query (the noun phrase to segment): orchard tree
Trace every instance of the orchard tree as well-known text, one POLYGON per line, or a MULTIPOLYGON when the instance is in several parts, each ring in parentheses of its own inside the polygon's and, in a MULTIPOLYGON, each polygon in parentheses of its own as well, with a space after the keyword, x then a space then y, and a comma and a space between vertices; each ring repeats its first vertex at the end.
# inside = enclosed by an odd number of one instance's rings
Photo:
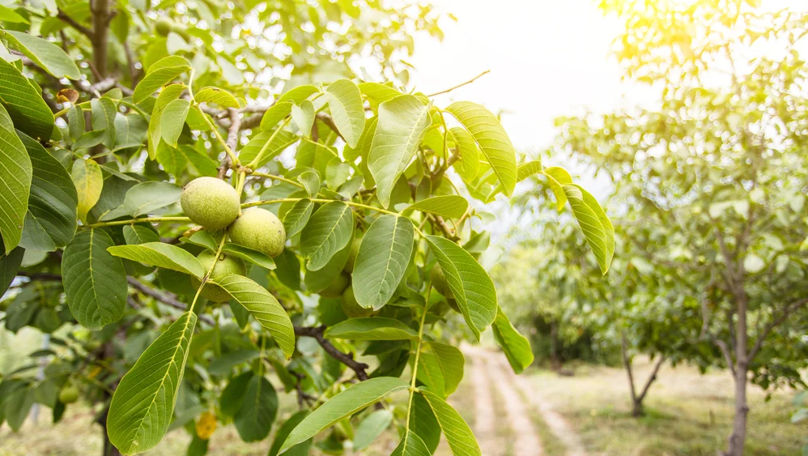
POLYGON ((803 384, 799 369, 804 368, 808 349, 804 341, 808 301, 805 285, 807 277, 805 197, 808 180, 805 86, 808 70, 798 50, 808 32, 808 15, 799 12, 761 10, 755 1, 707 0, 682 3, 631 1, 602 2, 625 22, 625 32, 617 41, 617 52, 630 80, 649 83, 659 96, 659 106, 596 117, 562 120, 563 135, 568 147, 610 174, 616 187, 625 189, 622 205, 626 211, 639 212, 636 218, 664 235, 648 240, 646 258, 654 269, 676 277, 678 292, 698 301, 702 318, 701 337, 712 342, 720 355, 713 362, 730 370, 735 384, 735 416, 726 454, 743 455, 748 411, 747 384, 750 380, 763 388, 803 384))
MULTIPOLYGON (((192 436, 188 454, 203 454, 218 423, 233 423, 242 440, 264 441, 276 426, 269 454, 307 454, 312 445, 329 452, 363 449, 395 420, 400 442, 394 455, 433 454, 443 433, 454 455, 481 454, 470 428, 446 401, 463 376, 463 356, 444 329, 455 317, 462 318, 475 339, 490 326, 514 370, 521 371, 531 361, 530 347, 499 307, 493 282, 475 258, 487 247, 479 212, 468 201, 507 200, 518 181, 545 171, 538 162, 521 163, 496 116, 473 102, 437 103, 432 96, 408 89, 405 58, 417 29, 441 35, 430 7, 373 1, 195 2, 78 2, 28 2, 0 8, 0 146, 0 288, 5 328, 14 331, 29 325, 51 335, 52 349, 32 351, 31 362, 5 375, 0 383, 0 421, 19 429, 34 401, 52 408, 55 422, 80 397, 95 405, 105 433, 104 454, 133 454, 153 448, 170 429, 185 428, 192 436), (278 389, 296 395, 300 411, 288 417, 278 417, 278 389)), ((593 197, 571 181, 554 181, 553 191, 570 205, 604 272, 613 256, 612 226, 593 197)))

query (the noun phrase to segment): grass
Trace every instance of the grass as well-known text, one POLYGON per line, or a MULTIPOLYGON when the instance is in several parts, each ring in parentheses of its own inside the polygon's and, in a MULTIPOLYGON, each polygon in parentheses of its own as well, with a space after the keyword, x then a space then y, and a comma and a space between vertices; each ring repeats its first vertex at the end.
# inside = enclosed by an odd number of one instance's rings
MULTIPOLYGON (((664 367, 646 399, 646 415, 638 419, 631 416, 625 373, 622 369, 588 366, 579 366, 574 377, 561 377, 547 371, 534 371, 529 378, 543 396, 550 399, 557 409, 580 435, 586 447, 592 454, 613 455, 650 456, 665 455, 712 456, 725 447, 732 423, 733 411, 733 384, 729 375, 721 370, 701 375, 693 368, 682 366, 676 368, 664 367)), ((758 388, 749 387, 750 407, 746 454, 758 456, 798 455, 808 433, 803 425, 790 424, 789 419, 794 410, 791 404, 793 392, 775 392, 769 401, 765 401, 765 393, 758 388)), ((651 369, 649 364, 639 363, 635 377, 645 379, 651 369)))
MULTIPOLYGON (((646 417, 631 418, 625 373, 622 369, 580 364, 574 377, 562 377, 548 371, 534 369, 525 374, 542 397, 547 398, 580 436, 591 456, 713 456, 725 446, 732 419, 732 382, 728 374, 717 370, 702 376, 690 367, 663 368, 646 401, 646 417)), ((101 454, 101 428, 92 422, 93 412, 86 406, 70 406, 64 419, 56 425, 50 424, 50 410, 42 408, 38 424, 26 423, 22 433, 14 434, 5 424, 0 429, 0 456, 32 455, 77 456, 101 454)), ((755 456, 798 455, 808 433, 804 426, 790 423, 793 392, 775 392, 767 402, 763 391, 750 387, 750 417, 746 454, 755 456)), ((254 443, 242 443, 233 425, 216 429, 210 444, 209 455, 264 456, 272 438, 254 443)), ((500 400, 494 400, 497 429, 496 443, 502 454, 515 456, 512 449, 514 438, 500 400)), ((472 427, 476 400, 470 382, 464 380, 450 401, 472 427)), ((157 447, 145 455, 156 456, 184 454, 189 440, 188 434, 180 430, 169 433, 157 447)), ((563 445, 553 434, 535 409, 530 414, 548 456, 564 455, 563 445)), ((360 454, 368 456, 387 456, 397 443, 398 435, 392 426, 367 450, 360 454)), ((284 419, 295 407, 293 395, 280 394, 284 419)), ((637 378, 644 378, 650 369, 649 365, 639 362, 637 378)), ((442 456, 451 454, 443 440, 436 454, 442 456)))

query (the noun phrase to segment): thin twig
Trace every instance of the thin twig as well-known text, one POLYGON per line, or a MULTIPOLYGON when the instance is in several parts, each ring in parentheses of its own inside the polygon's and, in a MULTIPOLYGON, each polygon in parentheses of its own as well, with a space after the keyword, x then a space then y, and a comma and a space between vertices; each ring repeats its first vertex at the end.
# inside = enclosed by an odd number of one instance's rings
MULTIPOLYGON (((188 307, 188 305, 178 300, 175 295, 165 292, 161 292, 154 289, 132 277, 127 277, 127 281, 130 286, 140 292, 162 303, 179 310, 186 311, 188 307)), ((199 315, 199 320, 204 322, 215 327, 215 323, 211 318, 206 315, 199 315)))
POLYGON ((352 355, 341 351, 334 347, 329 340, 324 337, 325 326, 313 327, 306 327, 294 326, 296 336, 301 336, 314 338, 324 350, 331 356, 354 371, 357 377, 361 382, 369 378, 366 371, 369 367, 367 364, 359 362, 353 359, 352 355))
POLYGON ((468 85, 476 81, 476 80, 489 73, 492 70, 486 70, 469 80, 459 84, 447 89, 433 93, 427 95, 427 97, 432 97, 450 92, 461 87, 468 85))
POLYGON ((92 38, 93 33, 90 29, 84 26, 76 21, 68 15, 62 10, 58 8, 57 13, 57 18, 58 18, 72 27, 87 37, 92 38))

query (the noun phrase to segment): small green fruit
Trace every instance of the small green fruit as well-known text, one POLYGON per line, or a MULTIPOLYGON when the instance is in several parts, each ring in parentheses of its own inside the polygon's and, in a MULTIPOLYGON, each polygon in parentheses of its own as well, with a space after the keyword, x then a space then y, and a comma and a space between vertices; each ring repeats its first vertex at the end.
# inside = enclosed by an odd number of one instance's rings
POLYGON ((361 243, 362 238, 359 237, 354 238, 349 252, 347 261, 344 267, 344 271, 348 273, 353 273, 354 266, 358 253, 361 243))
POLYGON ((238 217, 240 210, 240 198, 235 189, 221 179, 210 177, 199 177, 187 184, 182 191, 180 200, 183 211, 192 221, 210 230, 216 231, 227 227, 238 217))
POLYGON ((352 286, 348 286, 343 293, 341 307, 346 316, 352 318, 373 316, 376 313, 371 309, 365 308, 359 305, 355 297, 352 286))
MULTIPOLYGON (((244 275, 246 270, 243 262, 235 258, 226 256, 223 256, 216 264, 211 275, 211 280, 215 280, 229 274, 235 274, 244 275)), ((225 302, 231 299, 230 294, 217 285, 206 283, 200 295, 209 300, 215 302, 225 302)), ((214 254, 208 251, 203 251, 197 258, 200 262, 205 270, 209 270, 215 258, 214 254)), ((200 279, 192 278, 192 283, 195 289, 201 284, 200 279)))
POLYGON ((450 288, 445 275, 440 265, 436 264, 432 269, 430 273, 430 278, 433 288, 447 298, 454 298, 450 288))
POLYGON ((276 215, 269 211, 258 207, 253 207, 245 210, 236 220, 230 228, 230 237, 233 242, 264 253, 272 257, 280 255, 283 251, 286 238, 285 228, 276 215))
POLYGON ((59 393, 59 401, 64 404, 72 403, 77 401, 79 396, 79 390, 74 386, 68 384, 61 389, 59 393))
POLYGON ((340 273, 327 287, 319 292, 320 295, 324 297, 333 298, 340 297, 349 284, 349 279, 347 275, 348 274, 340 273))
POLYGON ((155 24, 155 30, 158 35, 163 36, 167 36, 171 31, 174 25, 173 22, 164 18, 159 20, 155 24))

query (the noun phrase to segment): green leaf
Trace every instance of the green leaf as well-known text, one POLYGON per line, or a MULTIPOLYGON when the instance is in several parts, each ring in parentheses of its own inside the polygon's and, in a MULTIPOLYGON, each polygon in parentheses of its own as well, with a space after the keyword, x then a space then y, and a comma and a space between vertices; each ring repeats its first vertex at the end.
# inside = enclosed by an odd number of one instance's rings
POLYGON ((117 107, 113 101, 108 96, 91 100, 92 120, 92 127, 95 132, 103 131, 101 142, 109 148, 113 148, 115 144, 116 133, 115 124, 115 120, 117 111, 117 107))
POLYGON ((332 397, 322 405, 307 416, 291 431, 281 448, 280 453, 284 453, 288 449, 311 438, 321 431, 329 427, 338 421, 374 403, 387 395, 396 391, 407 389, 409 385, 403 380, 395 377, 376 377, 353 385, 332 397))
POLYGON ((430 455, 434 453, 440 443, 441 429, 433 412, 429 404, 421 394, 412 395, 412 407, 408 421, 410 433, 416 433, 430 451, 430 455))
POLYGON ((29 196, 33 173, 32 164, 24 145, 16 133, 11 119, 7 110, 0 105, 0 196, 0 235, 2 236, 6 254, 16 247, 20 241, 23 229, 23 225, 28 207, 29 196))
POLYGON ((112 397, 107 418, 107 431, 110 441, 124 454, 138 453, 154 447, 164 436, 172 419, 178 391, 185 368, 191 339, 197 320, 196 316, 191 310, 181 316, 164 331, 142 354, 131 369, 121 380, 112 397))
POLYGON ((243 403, 248 383, 253 377, 252 372, 245 372, 230 379, 227 385, 222 392, 219 399, 220 409, 223 415, 230 417, 234 417, 240 409, 243 403))
POLYGON ((371 82, 361 82, 358 86, 361 92, 367 96, 373 103, 377 105, 389 100, 404 95, 400 91, 388 85, 371 82))
POLYGON ((427 198, 417 202, 411 205, 404 210, 401 214, 407 214, 415 210, 438 215, 448 218, 459 218, 463 216, 468 208, 468 201, 460 195, 440 195, 427 198))
POLYGON ((494 321, 497 310, 497 296, 492 280, 471 254, 453 242, 438 236, 428 235, 426 237, 446 277, 449 286, 467 323, 474 334, 478 339, 480 333, 494 321))
POLYGON ((383 215, 374 221, 363 238, 358 252, 352 276, 355 297, 360 306, 377 310, 384 306, 391 298, 402 279, 409 264, 413 248, 414 232, 412 224, 408 218, 391 215, 383 215))
POLYGON ((215 87, 205 87, 194 94, 194 98, 196 102, 201 103, 203 102, 211 104, 216 104, 223 108, 239 108, 240 106, 239 102, 232 94, 225 90, 215 87))
POLYGON ((498 309, 497 315, 493 325, 493 331, 496 343, 501 347, 515 373, 520 373, 530 365, 534 361, 534 356, 528 339, 516 330, 501 309, 498 309))
POLYGON ((270 382, 265 377, 258 375, 253 375, 249 381, 240 408, 234 417, 234 424, 241 438, 246 442, 258 441, 264 439, 268 434, 277 415, 278 405, 278 397, 270 382))
POLYGON ((417 332, 400 321, 395 319, 383 317, 368 317, 364 318, 352 318, 338 323, 328 328, 325 333, 325 337, 334 338, 358 340, 417 340, 418 336, 417 332))
POLYGON ((261 286, 247 277, 235 274, 230 274, 210 281, 222 288, 253 315, 262 327, 269 331, 287 357, 291 357, 295 349, 295 337, 292 323, 287 313, 274 296, 261 286))
POLYGON ((452 166, 465 181, 472 181, 479 175, 481 151, 479 147, 470 133, 462 127, 454 127, 449 130, 455 140, 459 157, 452 166))
POLYGON ((301 231, 307 224, 313 211, 315 204, 308 199, 301 199, 295 203, 292 207, 284 216, 283 221, 287 236, 287 238, 291 238, 301 231))
POLYGON ((6 6, 0 5, 0 21, 12 23, 28 24, 29 22, 26 18, 20 15, 12 9, 6 6))
POLYGON ((563 185, 564 192, 569 202, 575 217, 578 221, 586 239, 596 258, 603 274, 607 274, 614 252, 614 229, 610 221, 596 199, 580 186, 573 184, 563 185))
POLYGON ((163 140, 168 144, 177 148, 177 142, 182 131, 187 117, 190 106, 190 101, 183 99, 175 99, 168 103, 160 115, 160 133, 163 140))
POLYGON ((360 91, 358 87, 352 82, 346 79, 340 79, 330 84, 327 88, 325 93, 334 123, 349 147, 355 148, 359 142, 365 125, 365 114, 360 91))
POLYGON ((0 59, 0 81, 4 81, 0 86, 0 101, 5 107, 7 115, 3 114, 2 118, 10 116, 17 128, 39 141, 45 142, 50 139, 54 126, 54 117, 49 107, 42 97, 41 91, 12 64, 0 59))
POLYGON ((542 174, 547 177, 548 183, 556 198, 556 207, 559 212, 562 211, 567 202, 567 198, 563 188, 564 185, 568 184, 572 184, 572 178, 566 170, 560 167, 550 167, 543 170, 542 174))
POLYGON ((418 379, 432 391, 442 397, 447 397, 455 391, 464 374, 464 358, 460 350, 450 345, 434 342, 428 342, 423 348, 419 360, 418 379))
MULTIPOLYGON (((290 433, 309 413, 307 410, 302 410, 295 413, 286 420, 276 433, 274 439, 267 456, 277 456, 282 445, 290 433)), ((309 450, 312 440, 309 439, 293 447, 286 451, 287 456, 305 456, 309 454, 309 450)))
POLYGON ((281 130, 277 134, 271 130, 257 132, 250 140, 239 152, 239 159, 253 169, 259 168, 267 163, 273 158, 282 152, 293 143, 297 142, 299 138, 294 134, 285 130, 281 130))
POLYGON ((315 113, 313 104, 307 100, 303 100, 300 104, 296 104, 291 107, 291 115, 292 119, 297 126, 302 134, 306 136, 310 133, 315 119, 315 113))
POLYGON ((18 31, 4 30, 3 32, 9 43, 28 57, 36 64, 47 71, 50 74, 58 78, 66 77, 75 80, 81 79, 81 75, 79 70, 72 58, 65 53, 60 47, 47 40, 18 31))
POLYGON ((276 266, 273 258, 263 253, 241 245, 231 243, 226 245, 223 249, 223 252, 249 262, 256 265, 270 270, 274 270, 276 266))
POLYGON ((427 447, 423 440, 414 432, 411 429, 404 437, 391 454, 391 456, 431 456, 432 452, 427 447))
POLYGON ((314 213, 306 227, 302 230, 301 241, 301 253, 309 258, 307 269, 314 271, 322 269, 336 252, 341 250, 352 240, 354 225, 353 212, 349 206, 340 202, 331 202, 322 206, 314 213))
POLYGON ((517 171, 515 150, 505 131, 496 117, 484 107, 478 104, 469 102, 455 102, 446 109, 465 126, 474 138, 503 187, 506 195, 511 196, 517 180, 517 171))
POLYGON ((426 129, 429 124, 429 106, 414 96, 410 95, 404 95, 381 103, 379 108, 378 121, 368 158, 368 167, 377 185, 377 195, 384 208, 389 206, 391 193, 396 182, 415 154, 426 129))
POLYGON ((127 286, 125 269, 121 260, 109 254, 107 249, 114 245, 109 235, 103 230, 92 228, 81 232, 66 246, 62 259, 62 280, 68 305, 72 314, 81 325, 91 329, 100 328, 121 318, 126 304, 127 286))
POLYGON ((160 242, 159 234, 154 229, 149 226, 137 225, 125 225, 122 230, 123 235, 127 244, 142 244, 152 242, 160 242))
POLYGON ((368 446, 387 429, 392 422, 393 418, 393 413, 389 410, 377 410, 366 417, 360 422, 355 431, 353 441, 355 450, 359 451, 364 449, 368 446))
POLYGON ((147 181, 136 184, 127 190, 124 199, 123 204, 100 217, 100 220, 111 220, 123 216, 137 216, 149 214, 157 210, 177 203, 182 190, 176 185, 160 181, 147 181))
MULTIPOLYGON (((260 129, 269 131, 274 129, 280 121, 290 115, 294 103, 287 101, 279 101, 266 110, 263 115, 260 124, 260 129)), ((245 158, 244 161, 248 161, 245 158)))
POLYGON ((525 179, 533 175, 539 174, 543 171, 542 164, 540 160, 533 160, 520 164, 518 167, 518 172, 517 181, 520 182, 525 179))
POLYGON ((172 102, 178 99, 186 87, 182 84, 171 84, 163 89, 158 96, 153 108, 149 121, 147 135, 148 141, 147 148, 150 159, 158 159, 164 167, 169 168, 167 161, 167 157, 161 157, 158 153, 160 142, 162 138, 162 115, 167 106, 172 102))
POLYGON ((432 392, 424 390, 419 390, 420 394, 426 399, 433 412, 454 456, 477 456, 481 455, 481 451, 471 430, 467 424, 456 410, 441 398, 432 392))
POLYGON ((176 56, 168 56, 154 63, 149 69, 146 75, 137 85, 132 96, 133 102, 137 104, 141 103, 151 96, 156 90, 172 81, 182 74, 191 69, 190 65, 184 58, 176 56))
POLYGON ((77 193, 70 176, 61 163, 49 154, 39 143, 23 133, 18 134, 27 150, 33 167, 33 174, 27 212, 20 245, 26 248, 49 251, 65 246, 74 236, 77 225, 77 193))
POLYGON ((73 163, 71 177, 77 192, 78 203, 77 206, 77 214, 80 220, 85 221, 88 213, 93 208, 100 198, 104 181, 101 169, 97 163, 91 159, 85 160, 78 160, 73 163))
POLYGON ((107 249, 110 254, 114 256, 127 259, 151 266, 155 266, 188 274, 200 279, 206 272, 201 264, 192 254, 181 248, 173 245, 161 242, 148 242, 143 244, 113 246, 107 249))
POLYGON ((8 288, 15 277, 23 259, 24 249, 18 247, 14 249, 7 255, 0 254, 0 299, 8 288))

